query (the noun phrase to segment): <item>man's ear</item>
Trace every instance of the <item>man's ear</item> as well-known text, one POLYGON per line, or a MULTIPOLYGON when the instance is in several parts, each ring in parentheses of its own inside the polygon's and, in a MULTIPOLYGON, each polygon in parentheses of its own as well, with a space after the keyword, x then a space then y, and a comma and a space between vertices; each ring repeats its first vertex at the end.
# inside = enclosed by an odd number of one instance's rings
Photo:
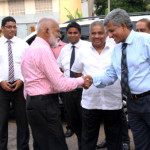
POLYGON ((1 25, 1 31, 5 30, 4 29, 3 25, 2 27, 1 25))
POLYGON ((92 34, 88 33, 89 39, 91 42, 90 35, 92 34))
POLYGON ((49 29, 47 27, 46 29, 46 34, 50 33, 49 32, 49 29))
POLYGON ((126 24, 124 23, 121 24, 121 25, 123 29, 127 28, 126 24))
POLYGON ((49 28, 46 28, 45 32, 47 36, 50 36, 51 35, 50 32, 49 28))

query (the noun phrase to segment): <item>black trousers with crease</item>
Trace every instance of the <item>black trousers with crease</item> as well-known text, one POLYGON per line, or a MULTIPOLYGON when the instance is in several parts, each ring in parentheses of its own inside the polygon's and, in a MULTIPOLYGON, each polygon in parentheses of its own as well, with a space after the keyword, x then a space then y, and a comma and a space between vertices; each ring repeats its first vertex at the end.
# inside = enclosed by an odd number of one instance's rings
POLYGON ((66 92, 64 97, 65 99, 65 104, 70 120, 71 126, 77 137, 78 141, 78 149, 81 150, 82 150, 81 144, 82 128, 82 109, 81 104, 82 90, 83 89, 80 88, 76 89, 70 92, 66 92))
POLYGON ((58 95, 56 94, 50 94, 48 95, 43 95, 31 96, 27 96, 27 101, 26 108, 28 120, 31 127, 32 132, 34 140, 34 145, 35 149, 33 150, 68 150, 67 144, 66 143, 64 134, 61 122, 60 116, 60 112, 58 100, 58 95))
POLYGON ((82 111, 82 150, 96 150, 96 147, 99 133, 100 127, 101 122, 104 121, 105 126, 105 130, 107 142, 107 150, 122 150, 122 142, 121 123, 121 118, 120 114, 121 110, 109 110, 87 109, 83 108, 82 111))
POLYGON ((23 84, 17 91, 11 92, 5 91, 0 85, 0 150, 7 150, 8 134, 8 122, 10 107, 10 103, 12 103, 12 105, 14 112, 15 117, 17 126, 17 150, 29 150, 29 144, 28 146, 29 138, 29 131, 27 118, 26 113, 26 102, 23 95, 23 84))

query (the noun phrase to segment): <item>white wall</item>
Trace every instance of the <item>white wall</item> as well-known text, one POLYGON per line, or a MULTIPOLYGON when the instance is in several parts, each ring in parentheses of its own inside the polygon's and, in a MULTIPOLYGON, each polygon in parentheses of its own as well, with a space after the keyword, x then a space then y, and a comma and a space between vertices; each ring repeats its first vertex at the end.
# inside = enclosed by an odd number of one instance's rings
POLYGON ((86 1, 82 3, 82 11, 83 17, 88 17, 88 1, 86 1))

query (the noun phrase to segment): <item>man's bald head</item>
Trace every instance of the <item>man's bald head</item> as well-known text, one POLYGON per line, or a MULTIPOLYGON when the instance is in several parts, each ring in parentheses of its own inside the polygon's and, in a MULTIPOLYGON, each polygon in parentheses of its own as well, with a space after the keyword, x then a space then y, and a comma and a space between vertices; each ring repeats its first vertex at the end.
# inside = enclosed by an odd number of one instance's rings
POLYGON ((38 22, 37 27, 37 36, 41 37, 42 38, 46 41, 52 46, 56 46, 57 40, 58 39, 60 38, 60 30, 58 24, 55 20, 48 18, 43 18, 38 22))
POLYGON ((56 25, 58 25, 56 21, 52 19, 48 18, 43 18, 38 22, 37 27, 37 34, 41 32, 45 32, 43 31, 48 28, 50 29, 56 25))

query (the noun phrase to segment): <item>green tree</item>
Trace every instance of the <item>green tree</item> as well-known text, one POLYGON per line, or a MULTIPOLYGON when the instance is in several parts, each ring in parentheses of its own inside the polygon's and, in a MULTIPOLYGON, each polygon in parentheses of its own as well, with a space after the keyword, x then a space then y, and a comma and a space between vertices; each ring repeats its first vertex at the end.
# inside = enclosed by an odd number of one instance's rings
POLYGON ((105 0, 94 0, 94 4, 96 9, 95 12, 97 15, 104 15, 105 13, 105 9, 107 9, 107 1, 105 0))
MULTIPOLYGON (((114 0, 110 0, 110 9, 112 10, 116 8, 120 8, 126 10, 128 12, 139 12, 146 11, 146 5, 150 4, 150 2, 149 2, 150 0, 114 0)), ((108 1, 106 0, 94 0, 95 7, 96 9, 95 11, 96 15, 104 15, 108 6, 108 1)))

